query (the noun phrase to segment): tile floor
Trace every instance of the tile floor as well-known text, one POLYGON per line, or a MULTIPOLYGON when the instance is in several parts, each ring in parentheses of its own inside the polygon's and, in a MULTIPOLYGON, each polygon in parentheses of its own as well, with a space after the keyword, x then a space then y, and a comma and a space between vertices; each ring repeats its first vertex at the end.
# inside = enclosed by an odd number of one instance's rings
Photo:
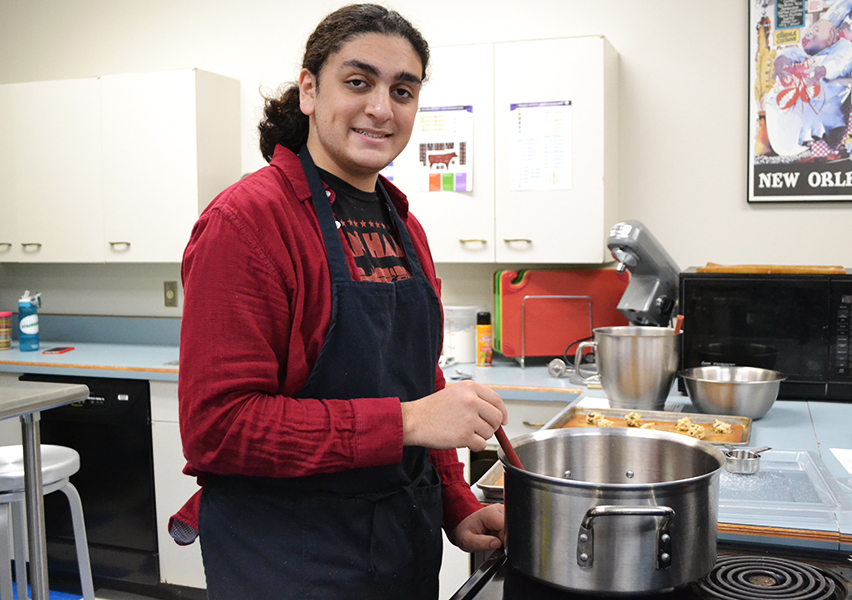
MULTIPOLYGON (((152 596, 124 591, 100 588, 96 587, 95 594, 95 600, 160 600, 164 597, 162 595, 152 596)), ((67 592, 51 592, 50 597, 52 600, 56 597, 67 598, 72 598, 82 600, 82 597, 76 594, 70 594, 67 592)))
POLYGON ((151 597, 138 595, 120 591, 110 590, 97 590, 95 594, 96 600, 151 600, 151 597))
MULTIPOLYGON (((95 597, 96 600, 154 600, 150 597, 125 592, 112 590, 96 590, 95 597)), ((51 591, 50 596, 51 600, 55 598, 73 598, 82 600, 81 597, 75 594, 70 594, 66 592, 61 592, 51 591)), ((17 599, 17 590, 14 590, 13 597, 17 599)))

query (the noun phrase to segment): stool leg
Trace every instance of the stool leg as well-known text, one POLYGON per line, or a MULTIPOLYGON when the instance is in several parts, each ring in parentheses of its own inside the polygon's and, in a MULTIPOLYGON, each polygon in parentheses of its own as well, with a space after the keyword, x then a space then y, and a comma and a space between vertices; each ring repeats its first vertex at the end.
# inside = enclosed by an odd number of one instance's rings
POLYGON ((27 586, 28 578, 27 566, 28 560, 27 532, 26 527, 25 506, 23 501, 11 503, 12 524, 14 547, 15 567, 17 595, 18 599, 25 600, 29 599, 27 586))
POLYGON ((3 503, 0 507, 0 600, 12 600, 13 596, 11 562, 9 535, 11 531, 11 525, 9 522, 9 503, 3 503))
POLYGON ((66 496, 69 503, 74 533, 81 588, 84 600, 95 600, 94 591, 84 518, 82 505, 79 494, 74 486, 69 482, 60 489, 66 496))

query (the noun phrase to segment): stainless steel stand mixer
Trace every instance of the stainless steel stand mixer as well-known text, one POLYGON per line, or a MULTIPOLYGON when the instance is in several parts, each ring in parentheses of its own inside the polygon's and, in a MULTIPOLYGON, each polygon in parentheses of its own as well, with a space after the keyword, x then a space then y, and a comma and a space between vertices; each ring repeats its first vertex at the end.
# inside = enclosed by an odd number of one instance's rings
POLYGON ((658 326, 665 327, 669 325, 678 297, 678 286, 680 269, 643 223, 635 220, 628 220, 613 225, 608 238, 607 245, 613 256, 619 262, 616 268, 620 273, 626 269, 630 271, 630 282, 617 307, 620 312, 634 325, 658 326))
MULTIPOLYGON (((610 230, 607 245, 618 264, 616 268, 619 272, 630 271, 630 281, 617 307, 632 325, 668 327, 677 302, 680 268, 642 222, 635 220, 627 220, 615 224, 610 230)), ((548 373, 555 378, 570 373, 570 381, 581 385, 590 381, 563 359, 555 359, 548 364, 548 373)), ((580 370, 595 369, 593 365, 582 364, 580 370)))

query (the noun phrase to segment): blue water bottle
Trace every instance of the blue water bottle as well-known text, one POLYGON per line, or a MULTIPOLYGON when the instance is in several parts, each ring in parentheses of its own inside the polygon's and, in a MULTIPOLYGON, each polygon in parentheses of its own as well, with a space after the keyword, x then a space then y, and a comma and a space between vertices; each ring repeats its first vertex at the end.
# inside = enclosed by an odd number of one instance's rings
POLYGON ((38 314, 37 310, 41 304, 41 293, 31 295, 28 289, 19 300, 19 335, 20 351, 37 351, 39 348, 39 329, 38 314))

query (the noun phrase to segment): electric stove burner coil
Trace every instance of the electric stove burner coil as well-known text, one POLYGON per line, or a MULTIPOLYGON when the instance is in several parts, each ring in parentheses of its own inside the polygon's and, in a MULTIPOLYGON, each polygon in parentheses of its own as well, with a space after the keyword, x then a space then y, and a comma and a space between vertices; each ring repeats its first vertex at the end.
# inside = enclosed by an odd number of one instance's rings
POLYGON ((774 557, 736 556, 719 556, 716 565, 708 576, 696 583, 706 598, 722 600, 837 600, 841 584, 835 582, 831 576, 809 565, 774 557))

